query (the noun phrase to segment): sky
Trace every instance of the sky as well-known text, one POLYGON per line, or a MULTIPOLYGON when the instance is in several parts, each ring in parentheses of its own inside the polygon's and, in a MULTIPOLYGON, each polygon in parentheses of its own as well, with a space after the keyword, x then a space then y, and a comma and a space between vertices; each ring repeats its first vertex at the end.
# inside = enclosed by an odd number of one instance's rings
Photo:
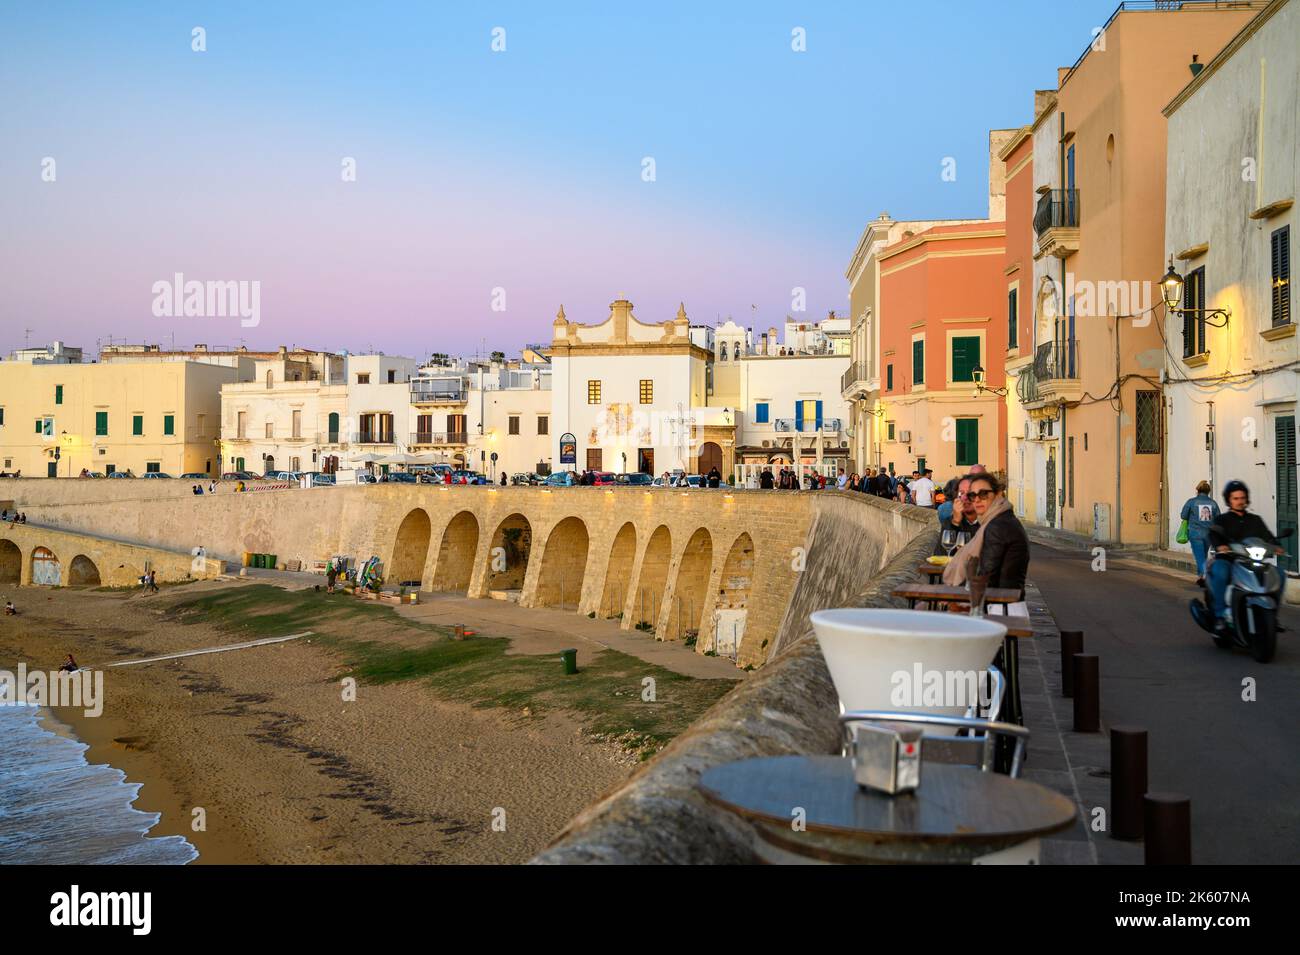
POLYGON ((1057 67, 1072 64, 1115 8, 1115 0, 741 3, 521 3, 77 2, 0 0, 0 351, 59 339, 90 352, 111 341, 266 348, 284 345, 425 357, 434 352, 471 355, 547 341, 560 304, 571 322, 603 322, 613 299, 629 298, 642 322, 670 320, 681 301, 693 323, 737 322, 759 328, 848 309, 846 266, 866 222, 883 210, 898 218, 980 217, 987 214, 987 131, 1030 123, 1034 88, 1054 88, 1057 67), (257 301, 242 317, 160 300, 178 273, 187 282, 238 282, 257 301), (795 289, 803 289, 806 312, 793 312, 795 289))

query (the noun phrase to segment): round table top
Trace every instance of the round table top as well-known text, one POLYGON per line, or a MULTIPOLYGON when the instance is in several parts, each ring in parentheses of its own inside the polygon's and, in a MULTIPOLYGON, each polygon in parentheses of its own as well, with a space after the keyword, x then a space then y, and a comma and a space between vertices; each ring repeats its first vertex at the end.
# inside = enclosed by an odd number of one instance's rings
POLYGON ((748 759, 712 768, 704 773, 698 783, 708 799, 752 821, 790 827, 798 809, 804 810, 806 831, 873 841, 958 842, 1018 839, 1027 840, 1068 827, 1076 816, 1074 802, 1042 785, 961 765, 923 763, 919 788, 913 793, 892 796, 859 787, 854 777, 851 758, 835 756, 785 756, 748 759))

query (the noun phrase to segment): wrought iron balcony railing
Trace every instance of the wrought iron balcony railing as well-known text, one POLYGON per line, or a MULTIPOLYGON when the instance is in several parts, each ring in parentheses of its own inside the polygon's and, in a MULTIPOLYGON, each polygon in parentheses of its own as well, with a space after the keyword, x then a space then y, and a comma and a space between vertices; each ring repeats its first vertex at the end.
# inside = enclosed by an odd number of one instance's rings
POLYGON ((1045 193, 1039 198, 1034 217, 1034 229, 1038 236, 1051 229, 1058 228, 1078 228, 1080 219, 1079 191, 1075 190, 1054 189, 1045 193))

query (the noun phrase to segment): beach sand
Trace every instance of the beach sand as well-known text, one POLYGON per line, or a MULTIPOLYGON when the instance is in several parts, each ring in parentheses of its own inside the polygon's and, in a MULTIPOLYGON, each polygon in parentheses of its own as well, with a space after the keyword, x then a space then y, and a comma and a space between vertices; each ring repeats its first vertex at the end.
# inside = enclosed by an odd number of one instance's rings
MULTIPOLYGON (((358 686, 354 702, 343 701, 338 653, 306 640, 105 671, 105 713, 95 719, 65 708, 55 712, 89 748, 87 760, 112 764, 142 787, 135 807, 163 815, 151 835, 183 834, 199 849, 199 863, 507 863, 524 861, 546 845, 573 815, 632 773, 636 761, 613 744, 591 740, 575 717, 558 710, 538 715, 439 699, 418 681, 358 686), (206 830, 192 828, 196 807, 206 815, 206 830)), ((71 650, 83 667, 246 640, 205 622, 182 622, 164 617, 168 604, 208 588, 242 585, 203 582, 153 596, 76 590, 14 589, 23 615, 0 622, 0 666, 53 669, 71 650)))

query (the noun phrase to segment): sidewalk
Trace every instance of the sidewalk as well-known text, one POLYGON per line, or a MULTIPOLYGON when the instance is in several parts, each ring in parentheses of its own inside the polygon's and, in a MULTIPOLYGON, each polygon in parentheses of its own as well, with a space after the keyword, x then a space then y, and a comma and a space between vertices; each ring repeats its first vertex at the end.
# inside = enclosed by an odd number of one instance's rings
POLYGON ((1133 560, 1188 573, 1195 578, 1195 562, 1192 553, 1160 549, 1154 545, 1124 544, 1096 540, 1086 535, 1058 528, 1049 527, 1026 521, 1021 521, 1031 542, 1060 550, 1090 552, 1099 547, 1104 549, 1110 559, 1133 560))

